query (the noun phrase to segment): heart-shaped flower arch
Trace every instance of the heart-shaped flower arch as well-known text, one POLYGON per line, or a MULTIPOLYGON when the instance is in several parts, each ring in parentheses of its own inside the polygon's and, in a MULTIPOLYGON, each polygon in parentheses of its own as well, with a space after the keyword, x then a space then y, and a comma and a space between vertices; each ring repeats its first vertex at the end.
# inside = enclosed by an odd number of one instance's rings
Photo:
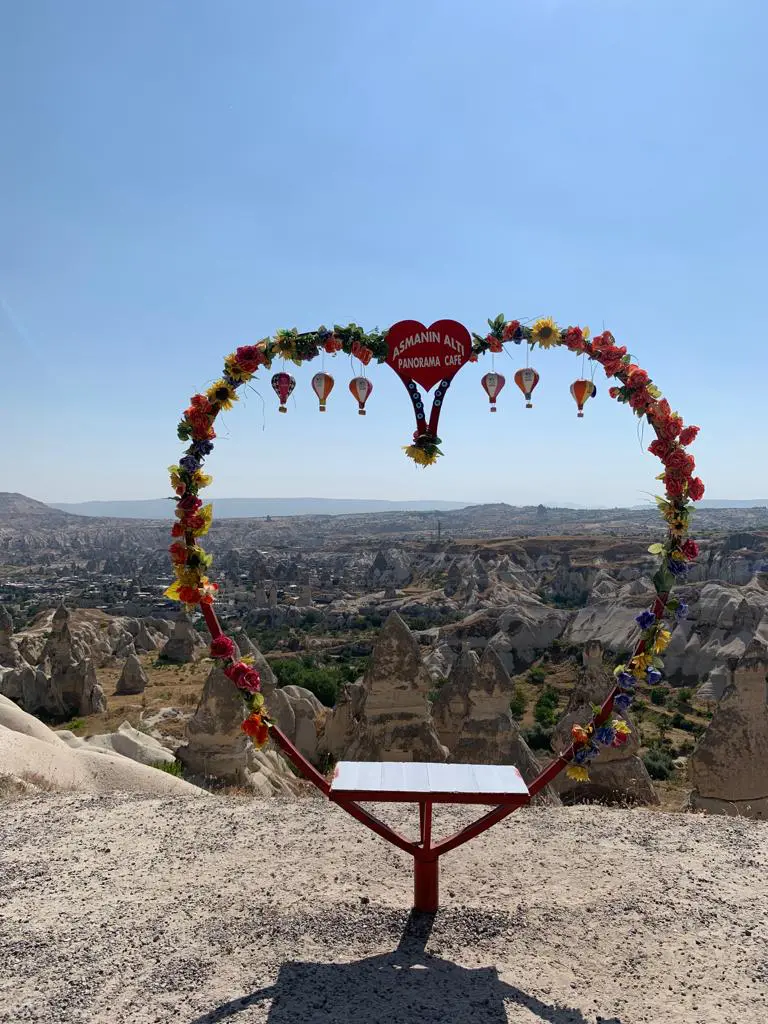
MULTIPOLYGON (((647 419, 657 436, 648 449, 662 461, 665 496, 655 499, 667 526, 666 538, 648 549, 661 560, 653 581, 657 595, 654 606, 637 617, 641 632, 632 658, 615 669, 615 684, 601 707, 595 707, 590 723, 572 726, 572 745, 553 761, 529 787, 532 796, 551 781, 563 768, 577 781, 588 781, 588 765, 604 746, 620 746, 630 733, 626 722, 611 715, 629 708, 638 682, 657 683, 661 678, 662 656, 672 637, 664 617, 685 615, 685 604, 670 596, 673 587, 699 553, 697 544, 687 536, 692 503, 703 498, 704 484, 694 475, 695 459, 685 450, 696 438, 699 427, 686 426, 652 382, 647 372, 633 362, 625 347, 616 345, 613 335, 607 331, 590 340, 589 331, 578 327, 559 328, 551 318, 541 318, 528 327, 501 315, 490 321, 487 335, 473 334, 471 362, 487 351, 500 352, 507 342, 545 349, 559 346, 597 362, 618 384, 608 390, 611 397, 629 406, 638 417, 647 419)), ((322 354, 342 351, 366 363, 387 361, 387 332, 365 332, 355 324, 310 332, 282 331, 253 345, 242 346, 225 358, 223 374, 205 393, 194 395, 178 427, 179 440, 191 442, 177 465, 169 467, 177 506, 170 550, 176 579, 165 596, 201 610, 211 634, 210 656, 223 662, 225 673, 240 691, 249 713, 242 727, 259 747, 266 742, 272 725, 263 703, 259 675, 247 658, 238 659, 234 641, 223 634, 213 607, 217 586, 206 575, 212 560, 198 542, 211 526, 212 505, 204 505, 197 493, 212 481, 201 469, 215 438, 214 423, 220 411, 232 409, 239 388, 276 357, 302 364, 322 354)), ((408 454, 425 466, 436 460, 438 439, 407 448, 408 454)))

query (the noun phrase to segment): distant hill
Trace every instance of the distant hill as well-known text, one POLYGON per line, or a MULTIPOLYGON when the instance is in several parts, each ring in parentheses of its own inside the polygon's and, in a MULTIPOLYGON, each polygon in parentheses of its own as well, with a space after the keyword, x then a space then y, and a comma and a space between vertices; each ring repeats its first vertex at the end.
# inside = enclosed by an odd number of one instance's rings
MULTIPOLYGON (((395 501, 363 499, 292 498, 211 498, 216 519, 321 515, 336 515, 406 511, 445 511, 465 508, 468 502, 432 501, 395 501)), ((170 499, 147 499, 149 500, 92 501, 77 503, 50 503, 49 511, 53 509, 80 516, 142 519, 167 519, 171 517, 175 506, 170 499)))
POLYGON ((70 517, 64 511, 16 492, 0 492, 0 521, 25 519, 32 525, 46 525, 50 523, 67 521, 70 517))
POLYGON ((754 499, 744 500, 736 499, 732 500, 726 499, 721 500, 715 499, 706 499, 697 503, 697 507, 708 508, 747 508, 768 507, 768 499, 754 499))

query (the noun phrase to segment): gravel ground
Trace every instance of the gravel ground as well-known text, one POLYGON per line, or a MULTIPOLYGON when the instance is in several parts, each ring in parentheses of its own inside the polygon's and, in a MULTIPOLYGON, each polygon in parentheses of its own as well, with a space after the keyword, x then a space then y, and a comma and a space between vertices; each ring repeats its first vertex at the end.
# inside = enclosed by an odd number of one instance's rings
MULTIPOLYGON (((332 1024, 429 1024, 439 1022, 482 1024, 763 1024, 768 1018, 768 823, 590 807, 524 810, 442 860, 442 909, 433 920, 409 915, 412 882, 410 861, 326 801, 194 800, 50 795, 0 805, 0 1021, 113 1024, 332 1024)), ((413 828, 412 808, 389 807, 388 819, 413 828)), ((455 826, 463 812, 447 809, 436 824, 455 826)))

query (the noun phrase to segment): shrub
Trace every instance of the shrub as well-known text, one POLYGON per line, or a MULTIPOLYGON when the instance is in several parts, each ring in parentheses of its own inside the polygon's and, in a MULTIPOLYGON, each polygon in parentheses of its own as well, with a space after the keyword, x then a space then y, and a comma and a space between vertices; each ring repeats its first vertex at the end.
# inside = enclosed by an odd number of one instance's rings
POLYGON ((665 687, 661 686, 653 686, 650 690, 650 699, 652 704, 656 706, 665 706, 667 699, 667 691, 665 687))
POLYGON ((671 726, 677 729, 690 732, 694 731, 694 724, 690 721, 680 712, 676 711, 672 716, 671 721, 671 726))
POLYGON ((183 767, 180 761, 176 759, 175 761, 169 762, 160 761, 152 763, 151 767, 179 778, 183 777, 183 767))
POLYGON ((509 707, 512 715, 517 721, 521 720, 525 713, 528 701, 525 692, 521 686, 516 685, 509 707))
POLYGON ((541 666, 531 667, 528 673, 529 681, 535 684, 540 684, 545 681, 547 674, 547 670, 541 666))
POLYGON ((523 735, 527 743, 532 750, 549 750, 553 730, 550 728, 545 728, 538 722, 531 728, 524 731, 523 735))
POLYGON ((334 666, 320 666, 309 657, 276 659, 270 662, 280 687, 291 685, 299 686, 311 691, 325 706, 331 707, 335 705, 340 687, 345 680, 342 669, 334 666))
POLYGON ((676 702, 679 707, 683 707, 690 706, 690 702, 693 694, 692 688, 681 688, 676 695, 676 702))
POLYGON ((542 727, 552 729, 556 722, 558 702, 558 695, 556 690, 548 685, 542 692, 538 698, 534 707, 534 718, 542 727))
POLYGON ((658 746, 653 746, 643 756, 643 761, 651 778, 660 781, 669 779, 673 771, 671 755, 662 748, 658 746))

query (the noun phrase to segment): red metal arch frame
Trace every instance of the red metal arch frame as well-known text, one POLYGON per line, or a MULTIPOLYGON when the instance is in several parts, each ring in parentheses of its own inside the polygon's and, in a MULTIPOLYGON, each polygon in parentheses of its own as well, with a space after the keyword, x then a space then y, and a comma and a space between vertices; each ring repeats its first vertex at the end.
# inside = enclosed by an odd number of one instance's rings
MULTIPOLYGON (((211 526, 212 506, 204 506, 197 493, 211 481, 202 471, 203 462, 213 448, 214 422, 219 412, 232 407, 239 387, 279 356, 299 364, 323 352, 345 351, 366 365, 374 356, 379 363, 387 359, 386 333, 366 334, 355 325, 300 334, 286 331, 255 345, 243 346, 225 358, 223 375, 203 394, 194 395, 178 428, 179 439, 191 442, 179 464, 170 468, 177 509, 170 552, 176 579, 165 595, 192 607, 199 606, 211 635, 211 656, 223 660, 225 672, 241 692, 249 713, 242 728, 260 746, 271 735, 299 772, 321 792, 377 834, 414 858, 417 908, 436 909, 438 858, 492 827, 526 801, 514 800, 498 805, 470 825, 436 843, 431 840, 432 802, 426 793, 420 803, 420 838, 416 843, 405 838, 349 796, 333 795, 331 784, 301 754, 268 717, 259 688, 258 674, 237 652, 233 641, 223 633, 212 605, 217 587, 206 575, 211 559, 198 542, 211 526)), ((564 347, 599 364, 617 383, 608 394, 648 421, 657 436, 648 449, 662 460, 665 497, 656 499, 668 527, 665 540, 649 549, 661 559, 654 581, 658 595, 652 608, 639 617, 641 633, 631 660, 616 669, 616 684, 586 726, 574 725, 571 745, 551 761, 528 787, 532 798, 565 769, 584 779, 589 762, 599 754, 600 746, 617 745, 625 739, 621 721, 610 717, 630 706, 637 681, 660 678, 661 656, 670 638, 664 616, 679 610, 679 602, 669 598, 673 586, 699 551, 687 533, 693 503, 703 497, 704 485, 693 474, 696 462, 685 449, 697 436, 698 427, 686 427, 643 370, 607 331, 590 341, 588 332, 577 327, 559 328, 548 317, 528 327, 501 317, 489 321, 490 333, 482 337, 474 333, 470 362, 487 351, 501 351, 504 344, 525 342, 532 347, 564 347)))

